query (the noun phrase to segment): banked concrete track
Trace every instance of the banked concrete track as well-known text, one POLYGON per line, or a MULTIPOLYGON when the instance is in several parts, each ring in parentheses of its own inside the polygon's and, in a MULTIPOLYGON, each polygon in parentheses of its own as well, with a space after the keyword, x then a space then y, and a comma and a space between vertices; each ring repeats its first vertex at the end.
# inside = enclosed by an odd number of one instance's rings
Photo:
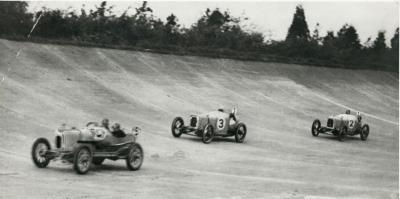
POLYGON ((0 198, 330 198, 398 198, 399 156, 399 122, 398 74, 365 70, 350 70, 272 63, 250 62, 189 56, 165 55, 130 51, 38 44, 0 40, 0 75, 5 77, 0 86, 0 198), (145 151, 145 160, 141 170, 132 173, 126 170, 124 161, 106 161, 103 166, 95 167, 85 176, 76 175, 70 165, 53 162, 45 169, 36 169, 30 158, 30 146, 36 137, 52 138, 54 130, 63 123, 80 127, 89 121, 100 121, 105 116, 113 122, 120 122, 124 127, 139 126, 144 130, 139 139, 145 151), (237 145, 232 138, 215 139, 211 144, 204 145, 199 138, 184 136, 175 139, 170 132, 171 121, 176 116, 183 116, 215 110, 221 105, 228 109, 235 105, 239 110, 238 117, 248 125, 248 132, 245 143, 237 145), (343 113, 346 109, 362 112, 364 121, 370 125, 370 138, 365 142, 356 137, 340 142, 330 136, 312 137, 310 131, 312 121, 317 117, 324 121, 330 114, 343 113))

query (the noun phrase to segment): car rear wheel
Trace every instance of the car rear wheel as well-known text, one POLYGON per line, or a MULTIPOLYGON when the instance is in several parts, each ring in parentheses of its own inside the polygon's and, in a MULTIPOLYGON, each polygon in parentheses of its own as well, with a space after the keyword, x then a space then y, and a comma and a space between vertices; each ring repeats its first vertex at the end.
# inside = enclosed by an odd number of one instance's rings
POLYGON ((203 132, 202 139, 203 143, 208 144, 211 142, 214 137, 214 131, 212 126, 210 125, 206 125, 203 132))
POLYGON ((105 158, 101 158, 98 157, 94 158, 93 157, 92 163, 95 165, 100 165, 104 162, 105 158))
POLYGON ((247 132, 247 128, 246 127, 243 123, 239 123, 235 132, 235 141, 238 143, 243 143, 244 140, 247 132))
POLYGON ((134 143, 136 144, 133 144, 130 150, 127 158, 126 161, 127 166, 129 170, 136 170, 140 169, 141 166, 143 162, 144 156, 142 148, 138 143, 134 143))
POLYGON ((321 123, 320 120, 317 119, 313 121, 311 129, 311 132, 313 136, 317 136, 319 135, 319 131, 321 127, 321 123))
POLYGON ((182 133, 182 127, 184 126, 184 122, 182 118, 180 117, 176 117, 173 121, 171 127, 171 131, 173 136, 176 137, 180 137, 182 133))
POLYGON ((74 157, 74 170, 79 174, 84 174, 88 172, 90 168, 92 161, 92 157, 91 150, 86 146, 82 146, 77 149, 75 154, 74 157))
POLYGON ((347 129, 345 126, 343 127, 342 128, 339 132, 338 135, 338 140, 340 141, 344 141, 345 137, 346 139, 347 133, 347 129))
POLYGON ((33 143, 31 151, 32 159, 35 165, 39 168, 44 168, 49 164, 50 160, 47 156, 46 158, 46 153, 51 150, 50 144, 48 140, 44 138, 39 138, 33 143))
POLYGON ((360 135, 361 139, 361 140, 365 141, 367 138, 369 134, 369 125, 365 124, 362 126, 362 127, 360 135))

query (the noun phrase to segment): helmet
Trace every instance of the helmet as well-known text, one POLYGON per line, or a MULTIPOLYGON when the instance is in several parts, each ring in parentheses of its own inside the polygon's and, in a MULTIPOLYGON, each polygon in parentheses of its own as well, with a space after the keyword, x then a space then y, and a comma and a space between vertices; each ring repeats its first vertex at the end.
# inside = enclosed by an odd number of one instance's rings
POLYGON ((236 116, 237 112, 237 111, 236 107, 233 107, 232 112, 232 114, 236 116))
POLYGON ((357 118, 359 122, 363 119, 362 118, 360 112, 357 112, 357 118))
POLYGON ((107 123, 108 124, 109 123, 109 119, 105 118, 102 120, 102 124, 107 123))
POLYGON ((119 130, 120 128, 120 124, 118 123, 116 123, 111 127, 115 130, 119 130))
POLYGON ((224 110, 223 106, 220 106, 217 110, 221 112, 224 112, 224 110))
POLYGON ((345 114, 346 112, 346 114, 350 114, 350 110, 346 110, 345 114))

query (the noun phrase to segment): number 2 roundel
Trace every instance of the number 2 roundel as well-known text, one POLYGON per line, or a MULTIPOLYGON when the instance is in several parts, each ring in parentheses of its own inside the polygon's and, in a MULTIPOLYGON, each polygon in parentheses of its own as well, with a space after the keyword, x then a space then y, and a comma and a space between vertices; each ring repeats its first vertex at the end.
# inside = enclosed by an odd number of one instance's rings
POLYGON ((349 128, 353 128, 355 124, 355 121, 351 120, 349 120, 349 128))
POLYGON ((218 118, 217 121, 217 129, 220 130, 224 129, 225 125, 225 121, 224 118, 218 118))

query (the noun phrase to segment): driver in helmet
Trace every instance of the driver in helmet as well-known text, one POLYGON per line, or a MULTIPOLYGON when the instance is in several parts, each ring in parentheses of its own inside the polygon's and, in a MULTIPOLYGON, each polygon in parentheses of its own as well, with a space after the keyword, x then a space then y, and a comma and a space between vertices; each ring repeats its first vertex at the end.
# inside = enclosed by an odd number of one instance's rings
POLYGON ((349 114, 348 115, 350 114, 350 110, 346 110, 345 114, 349 114))
MULTIPOLYGON (((232 119, 236 122, 237 121, 236 116, 236 108, 233 108, 231 113, 229 115, 229 119, 232 119)), ((218 112, 224 112, 224 108, 222 106, 216 110, 220 111, 218 112)))
POLYGON ((103 127, 108 130, 110 131, 109 124, 109 119, 105 118, 101 121, 101 127, 103 127))
POLYGON ((126 133, 120 128, 120 124, 119 123, 115 123, 111 128, 111 133, 116 137, 121 138, 126 136, 126 133))
POLYGON ((358 122, 361 122, 362 118, 360 112, 357 112, 357 118, 358 122))
POLYGON ((234 107, 229 115, 230 120, 231 118, 236 122, 237 122, 236 115, 237 109, 234 107))

